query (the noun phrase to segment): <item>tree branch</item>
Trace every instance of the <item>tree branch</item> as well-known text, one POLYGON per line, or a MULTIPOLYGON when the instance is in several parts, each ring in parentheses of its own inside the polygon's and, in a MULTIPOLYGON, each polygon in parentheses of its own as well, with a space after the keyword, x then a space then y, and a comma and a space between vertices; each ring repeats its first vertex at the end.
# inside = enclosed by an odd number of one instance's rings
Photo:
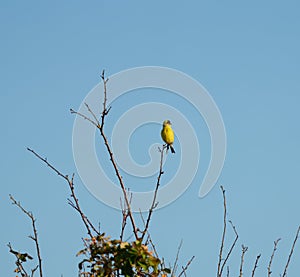
POLYGON ((35 155, 35 156, 43 162, 61 177, 66 180, 68 184, 71 191, 71 196, 73 199, 75 203, 69 200, 69 204, 79 213, 84 224, 87 230, 88 235, 92 238, 93 236, 91 229, 98 235, 100 234, 98 231, 89 220, 85 215, 81 209, 79 202, 75 194, 74 187, 74 173, 72 174, 72 178, 70 179, 68 175, 63 174, 51 164, 48 162, 46 158, 43 158, 33 150, 29 148, 26 149, 35 155))
POLYGON ((256 268, 257 268, 258 262, 261 256, 261 254, 259 254, 256 258, 255 263, 253 268, 251 277, 254 277, 256 268))
POLYGON ((176 270, 177 272, 177 268, 178 264, 177 266, 180 251, 183 243, 182 239, 180 243, 181 244, 179 244, 176 256, 172 270, 171 275, 171 276, 175 276, 176 270))
POLYGON ((98 128, 98 124, 89 118, 90 117, 85 116, 85 115, 73 110, 74 109, 70 109, 71 114, 75 114, 90 122, 92 124, 98 128))
POLYGON ((244 256, 248 249, 249 248, 243 245, 242 246, 242 252, 241 257, 240 268, 240 272, 239 277, 242 277, 243 275, 243 268, 244 260, 244 256))
POLYGON ((223 208, 224 212, 223 217, 223 230, 222 234, 221 243, 219 254, 218 268, 217 272, 217 276, 220 277, 222 276, 222 269, 221 265, 223 252, 225 240, 226 231, 227 223, 227 215, 226 200, 225 191, 223 187, 224 186, 219 187, 221 188, 223 197, 223 208))
MULTIPOLYGON (((28 211, 21 206, 20 202, 18 202, 14 199, 12 195, 9 195, 13 205, 15 205, 24 213, 30 218, 32 225, 34 236, 29 236, 35 243, 38 260, 38 262, 40 277, 44 276, 43 275, 42 270, 42 262, 40 250, 39 244, 37 231, 35 223, 36 220, 31 212, 28 211)), ((11 248, 10 246, 10 250, 12 250, 11 248)))
POLYGON ((224 245, 225 241, 226 231, 227 224, 226 226, 227 220, 227 215, 226 198, 225 191, 223 187, 224 186, 219 187, 221 188, 223 196, 224 215, 223 216, 223 231, 222 236, 220 249, 219 256, 218 266, 217 277, 221 277, 225 266, 235 246, 238 239, 238 234, 235 227, 232 222, 233 221, 229 221, 236 236, 222 264, 223 257, 222 259, 223 253, 224 245))
POLYGON ((271 267, 275 253, 277 249, 277 245, 281 239, 280 237, 279 240, 278 238, 275 242, 274 240, 274 246, 270 259, 268 266, 268 277, 270 277, 272 272, 271 269, 271 267))
POLYGON ((192 256, 192 257, 187 263, 185 267, 182 267, 182 271, 181 272, 178 276, 179 277, 183 275, 181 274, 185 274, 186 271, 192 262, 195 257, 196 256, 192 256))
POLYGON ((101 76, 101 78, 103 82, 104 89, 104 93, 103 108, 101 118, 101 128, 105 127, 104 126, 105 117, 108 113, 110 111, 111 107, 110 106, 107 110, 107 83, 109 79, 107 78, 105 78, 105 72, 103 69, 101 76))
POLYGON ((129 215, 126 207, 125 206, 123 207, 122 203, 122 199, 120 199, 120 203, 122 212, 122 220, 121 227, 120 240, 123 241, 123 237, 125 229, 127 223, 127 219, 129 215))
POLYGON ((153 211, 156 207, 158 203, 156 202, 157 194, 160 184, 161 177, 164 173, 163 168, 163 161, 165 145, 163 148, 158 150, 161 152, 160 161, 159 173, 157 179, 156 187, 154 193, 152 204, 149 210, 147 219, 145 227, 142 233, 141 239, 143 239, 148 230, 150 221, 153 211))
POLYGON ((108 140, 105 134, 104 129, 105 118, 108 113, 109 113, 110 109, 109 107, 107 110, 107 85, 108 79, 106 79, 104 75, 104 71, 103 70, 101 77, 103 81, 104 90, 103 111, 102 109, 101 120, 101 124, 100 124, 92 110, 89 108, 88 104, 85 104, 88 110, 96 120, 96 122, 95 122, 86 116, 71 109, 71 113, 77 114, 90 122, 97 127, 103 139, 105 147, 106 147, 108 153, 117 178, 122 190, 125 202, 128 211, 128 215, 130 219, 134 234, 136 239, 140 239, 138 236, 138 229, 136 226, 134 218, 131 209, 130 201, 129 201, 124 183, 121 175, 117 165, 114 158, 111 148, 108 142, 108 140))
POLYGON ((300 230, 300 226, 299 226, 297 231, 296 234, 292 247, 290 251, 290 253, 285 267, 284 272, 282 276, 283 277, 285 277, 287 274, 288 267, 293 253, 296 243, 298 239, 300 230))
POLYGON ((36 267, 31 270, 31 277, 33 277, 35 272, 38 268, 40 266, 37 265, 36 267))

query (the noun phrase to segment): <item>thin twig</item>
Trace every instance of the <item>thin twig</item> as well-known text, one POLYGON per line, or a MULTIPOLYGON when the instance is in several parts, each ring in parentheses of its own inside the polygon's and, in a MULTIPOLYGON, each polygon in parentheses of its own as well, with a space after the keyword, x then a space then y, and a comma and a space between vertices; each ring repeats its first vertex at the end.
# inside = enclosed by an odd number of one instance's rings
POLYGON ((151 217, 154 210, 157 206, 158 203, 156 202, 157 194, 160 184, 161 177, 164 173, 163 168, 164 148, 164 145, 163 148, 159 150, 161 154, 160 159, 159 173, 157 179, 156 187, 155 189, 153 198, 151 207, 150 207, 147 218, 145 227, 142 233, 141 239, 143 239, 148 230, 151 217))
POLYGON ((256 268, 257 268, 258 262, 261 256, 261 254, 259 254, 256 258, 255 263, 253 268, 251 277, 254 277, 256 268))
POLYGON ((122 216, 122 222, 121 227, 120 240, 123 241, 123 239, 125 228, 127 223, 127 219, 129 215, 128 216, 128 212, 125 206, 123 208, 122 201, 123 200, 120 200, 121 204, 122 216))
POLYGON ((249 248, 243 245, 242 246, 242 252, 241 257, 240 268, 240 272, 239 277, 242 277, 243 275, 243 268, 244 260, 244 256, 248 249, 249 248))
POLYGON ((103 82, 104 89, 104 93, 103 108, 101 118, 101 126, 102 130, 104 126, 105 117, 108 113, 110 109, 109 107, 107 110, 107 83, 109 79, 107 78, 105 78, 105 72, 103 69, 101 76, 101 78, 103 82))
POLYGON ((109 154, 111 162, 115 171, 115 173, 117 177, 122 190, 126 205, 128 210, 128 214, 130 219, 134 234, 136 239, 139 239, 138 235, 137 231, 138 232, 133 215, 131 209, 130 201, 129 200, 127 195, 125 186, 122 178, 116 163, 114 157, 107 139, 103 129, 102 127, 99 129, 105 145, 109 154))
MULTIPOLYGON (((100 234, 100 228, 96 229, 96 228, 91 222, 88 218, 89 217, 85 216, 81 210, 80 206, 79 205, 78 198, 77 200, 77 204, 75 200, 75 205, 74 202, 70 199, 68 197, 67 201, 68 199, 68 204, 78 212, 81 216, 82 219, 82 216, 83 215, 88 226, 98 235, 100 234), (82 215, 80 214, 82 213, 82 215)), ((73 182, 72 180, 72 183, 74 186, 73 182)), ((75 196, 75 191, 74 194, 75 196)), ((72 197, 73 199, 73 194, 72 197)))
POLYGON ((24 276, 25 277, 29 276, 28 275, 20 260, 17 260, 16 263, 18 271, 21 273, 22 277, 24 276))
POLYGON ((98 127, 97 123, 90 119, 89 117, 85 116, 85 115, 73 110, 74 109, 70 109, 71 114, 75 114, 90 122, 92 124, 96 126, 97 127, 98 127))
POLYGON ((290 251, 290 253, 285 267, 284 272, 282 276, 283 277, 285 277, 287 274, 288 267, 293 253, 296 243, 298 239, 300 230, 300 226, 299 226, 297 231, 296 234, 292 247, 290 251))
POLYGON ((85 103, 85 105, 86 107, 93 117, 97 125, 95 126, 99 127, 100 125, 100 123, 95 114, 91 109, 87 103, 85 103))
POLYGON ((32 153, 38 158, 41 160, 56 173, 61 177, 68 181, 69 180, 68 175, 65 175, 63 174, 53 166, 47 161, 47 158, 43 158, 33 150, 27 147, 27 150, 32 153))
MULTIPOLYGON (((150 234, 148 230, 147 233, 147 239, 145 243, 146 246, 148 243, 149 242, 152 248, 154 253, 157 258, 159 257, 157 251, 153 242, 150 234)), ((141 211, 140 212, 141 219, 142 221, 145 228, 145 221, 141 211)), ((163 265, 163 262, 162 263, 163 265)))
POLYGON ((39 269, 40 277, 42 277, 43 276, 42 271, 42 262, 40 250, 39 244, 37 231, 35 223, 36 220, 31 212, 28 211, 21 206, 20 202, 18 202, 14 199, 12 195, 9 195, 11 200, 13 204, 19 207, 23 213, 24 213, 31 219, 34 236, 29 236, 35 243, 38 260, 39 269))
POLYGON ((221 277, 222 273, 222 269, 221 265, 222 259, 223 251, 225 240, 226 231, 227 223, 227 215, 226 200, 225 191, 223 187, 224 186, 219 187, 221 188, 223 197, 223 208, 224 212, 223 217, 223 229, 221 243, 219 254, 219 259, 218 263, 217 276, 220 277, 221 277))
POLYGON ((36 267, 31 270, 31 277, 33 277, 35 272, 38 268, 40 266, 37 265, 36 267))
POLYGON ((27 148, 27 150, 34 154, 36 157, 42 161, 56 173, 61 177, 66 180, 68 184, 71 191, 71 196, 76 204, 69 200, 69 204, 79 213, 84 224, 87 230, 88 235, 92 238, 93 236, 91 230, 92 229, 97 235, 101 234, 98 231, 89 220, 85 215, 81 209, 79 202, 75 194, 74 185, 74 174, 72 174, 72 178, 70 179, 68 175, 63 174, 51 164, 47 161, 47 159, 42 157, 33 150, 29 148, 27 148))
POLYGON ((183 275, 181 274, 185 274, 186 271, 192 262, 195 257, 196 256, 192 256, 192 257, 187 263, 185 267, 182 267, 182 271, 181 272, 178 276, 179 277, 183 275))
MULTIPOLYGON (((96 122, 95 122, 86 116, 82 114, 71 109, 71 113, 77 114, 90 122, 98 128, 102 137, 108 153, 116 175, 122 190, 126 206, 128 211, 128 215, 130 219, 134 234, 136 239, 140 239, 138 236, 138 229, 136 226, 134 218, 131 209, 130 201, 129 201, 124 183, 121 175, 117 165, 114 158, 113 153, 109 144, 106 136, 104 130, 105 117, 109 113, 110 109, 109 107, 107 110, 107 85, 108 79, 106 79, 104 75, 104 71, 103 70, 101 77, 103 81, 104 90, 103 111, 102 109, 101 120, 101 124, 98 123, 100 122, 96 119, 96 122)), ((88 104, 85 104, 88 109, 88 110, 92 115, 94 118, 97 118, 93 112, 89 107, 88 104)))
POLYGON ((268 266, 268 277, 270 277, 272 273, 272 272, 271 268, 275 253, 277 249, 277 246, 279 242, 282 239, 280 238, 275 241, 274 242, 274 246, 270 259, 268 266))
POLYGON ((158 254, 158 253, 154 244, 150 235, 149 233, 148 235, 148 239, 150 243, 152 249, 154 253, 157 258, 159 257, 158 254))
POLYGON ((235 234, 235 238, 222 264, 223 256, 223 251, 225 240, 226 230, 227 224, 226 226, 227 220, 227 215, 226 198, 225 191, 223 187, 224 186, 219 187, 221 188, 223 196, 224 215, 223 216, 223 230, 221 243, 219 255, 218 268, 217 277, 221 277, 225 266, 234 248, 239 237, 235 227, 232 222, 232 221, 229 220, 229 224, 230 223, 235 234))
MULTIPOLYGON (((86 249, 89 249, 89 244, 92 240, 87 239, 83 238, 81 238, 82 241, 86 249)), ((85 252, 84 254, 87 256, 88 256, 85 252)))
POLYGON ((179 254, 183 243, 182 239, 178 247, 176 256, 173 267, 172 268, 171 276, 175 276, 175 274, 178 266, 177 262, 178 263, 179 254))
POLYGON ((229 222, 231 225, 236 237, 235 238, 235 239, 232 244, 226 256, 226 258, 225 258, 221 268, 221 274, 222 274, 224 267, 228 260, 235 246, 239 236, 238 235, 238 234, 235 227, 230 219, 229 222))

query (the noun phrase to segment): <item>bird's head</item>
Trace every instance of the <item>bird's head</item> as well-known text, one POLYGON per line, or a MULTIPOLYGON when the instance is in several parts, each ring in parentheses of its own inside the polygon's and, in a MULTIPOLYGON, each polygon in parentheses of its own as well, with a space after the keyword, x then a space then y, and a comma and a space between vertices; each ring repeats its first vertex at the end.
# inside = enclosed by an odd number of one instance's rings
POLYGON ((166 120, 163 122, 163 126, 171 125, 171 124, 170 120, 166 120))

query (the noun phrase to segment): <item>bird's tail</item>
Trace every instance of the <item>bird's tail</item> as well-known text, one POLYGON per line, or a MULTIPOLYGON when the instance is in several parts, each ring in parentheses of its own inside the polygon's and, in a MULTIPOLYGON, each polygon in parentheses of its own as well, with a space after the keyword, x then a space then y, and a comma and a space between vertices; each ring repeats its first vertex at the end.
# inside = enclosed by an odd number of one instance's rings
POLYGON ((173 153, 174 155, 175 151, 172 145, 170 145, 171 153, 173 153))

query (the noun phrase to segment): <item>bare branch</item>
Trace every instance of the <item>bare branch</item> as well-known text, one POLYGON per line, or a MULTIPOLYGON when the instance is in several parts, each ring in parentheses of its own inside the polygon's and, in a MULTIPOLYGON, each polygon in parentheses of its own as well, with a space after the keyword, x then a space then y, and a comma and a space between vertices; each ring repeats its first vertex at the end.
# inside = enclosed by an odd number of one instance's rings
POLYGON ((138 234, 138 229, 136 226, 134 218, 131 209, 130 201, 129 201, 124 183, 121 175, 116 163, 110 146, 107 138, 104 131, 104 126, 105 118, 108 113, 110 110, 110 108, 107 109, 107 86, 108 79, 106 79, 104 75, 104 70, 101 75, 102 81, 103 79, 104 93, 103 108, 101 118, 101 124, 100 124, 92 110, 91 110, 87 104, 85 104, 89 111, 96 120, 96 122, 95 122, 86 116, 75 111, 71 110, 71 113, 73 113, 77 114, 85 119, 86 119, 98 128, 102 137, 108 153, 116 175, 122 190, 126 206, 128 211, 128 215, 130 219, 134 234, 136 239, 139 239, 138 234))
POLYGON ((272 273, 271 268, 271 267, 275 253, 277 249, 277 245, 281 239, 280 237, 279 240, 278 238, 275 242, 274 240, 274 246, 270 259, 268 266, 268 277, 270 277, 272 273))
POLYGON ((300 230, 300 226, 299 226, 297 231, 296 234, 292 247, 290 251, 290 253, 285 267, 284 272, 282 276, 283 277, 285 277, 287 274, 288 267, 293 253, 296 243, 298 239, 300 230))
POLYGON ((227 215, 226 200, 225 191, 223 187, 224 186, 219 187, 221 188, 223 197, 223 207, 224 211, 223 218, 223 229, 221 243, 219 254, 218 268, 217 272, 217 276, 220 277, 221 277, 222 273, 222 270, 221 265, 223 252, 225 240, 226 231, 227 223, 227 215))
POLYGON ((92 239, 93 236, 91 230, 92 229, 97 235, 101 234, 98 231, 89 220, 85 215, 81 209, 79 202, 75 194, 74 187, 74 173, 72 174, 72 178, 70 179, 68 175, 63 174, 51 164, 48 162, 46 158, 43 158, 33 150, 29 148, 26 149, 35 155, 35 156, 43 162, 61 177, 66 180, 68 184, 71 191, 71 196, 73 199, 75 203, 69 200, 69 204, 79 213, 84 224, 87 230, 87 232, 92 239))
POLYGON ((239 236, 238 235, 238 234, 235 227, 230 219, 229 222, 231 225, 234 232, 236 236, 235 239, 232 244, 229 251, 228 252, 226 258, 225 258, 223 263, 222 265, 221 272, 223 272, 223 269, 231 254, 235 246, 239 236))
POLYGON ((90 122, 92 124, 98 128, 98 127, 97 123, 92 120, 88 117, 83 114, 73 110, 74 109, 70 109, 71 114, 75 114, 90 122))
POLYGON ((122 212, 122 221, 121 228, 120 239, 122 242, 123 238, 124 232, 127 222, 127 219, 129 215, 127 209, 126 210, 126 205, 123 206, 122 203, 122 199, 120 199, 121 208, 122 212))
POLYGON ((227 223, 227 215, 226 198, 225 191, 223 187, 224 186, 219 187, 221 188, 223 196, 223 205, 224 209, 223 222, 223 231, 222 236, 220 249, 219 256, 218 266, 217 277, 221 277, 225 266, 235 246, 238 239, 238 234, 235 227, 232 223, 233 222, 229 221, 236 236, 222 264, 223 256, 223 252, 225 240, 227 223))
MULTIPOLYGON (((150 244, 153 251, 155 255, 155 257, 159 259, 159 256, 155 246, 153 242, 150 234, 148 230, 147 232, 147 238, 145 242, 145 245, 150 244)), ((145 225, 145 221, 141 211, 140 212, 141 220, 142 220, 144 227, 145 225)), ((165 268, 165 265, 163 257, 160 264, 161 266, 161 268, 165 268)), ((173 276, 172 273, 171 276, 173 276)))
POLYGON ((242 252, 241 257, 240 268, 240 272, 239 277, 242 277, 243 275, 243 268, 244 260, 244 256, 248 249, 249 248, 243 245, 242 246, 242 252))
POLYGON ((47 158, 43 158, 33 150, 27 147, 27 150, 32 153, 39 159, 42 161, 56 173, 61 177, 68 181, 69 180, 68 175, 64 175, 53 166, 47 161, 47 158))
POLYGON ((192 262, 195 257, 196 256, 192 256, 192 257, 187 263, 185 267, 182 267, 182 271, 181 272, 178 276, 179 277, 183 275, 181 274, 185 274, 186 271, 192 262))
POLYGON ((101 76, 102 82, 103 80, 104 93, 103 108, 101 118, 101 128, 105 127, 104 126, 105 117, 108 113, 110 110, 110 108, 107 109, 107 83, 109 79, 107 78, 105 78, 105 72, 103 69, 101 76))
POLYGON ((31 277, 33 277, 35 272, 38 268, 40 266, 37 265, 36 267, 31 270, 31 277))
POLYGON ((149 210, 147 219, 145 227, 142 233, 141 239, 143 239, 148 230, 150 221, 152 214, 158 203, 156 201, 157 194, 160 184, 161 176, 164 174, 163 169, 164 148, 164 147, 163 145, 163 148, 158 150, 161 152, 160 161, 159 173, 157 179, 156 187, 154 193, 152 204, 149 210))
POLYGON ((110 158, 112 164, 116 175, 122 190, 125 201, 128 211, 128 215, 130 219, 134 234, 136 239, 139 239, 138 234, 137 228, 135 222, 131 209, 130 201, 129 200, 127 195, 125 186, 122 178, 116 163, 111 149, 106 136, 102 127, 99 129, 105 145, 109 154, 110 158))
POLYGON ((253 268, 251 277, 254 277, 256 268, 257 268, 258 262, 261 256, 261 254, 259 254, 256 258, 255 263, 253 268))
POLYGON ((159 257, 158 254, 158 253, 154 244, 150 235, 149 233, 148 235, 148 241, 149 241, 151 246, 154 253, 157 258, 159 257))
POLYGON ((90 108, 88 104, 86 102, 85 105, 86 107, 93 117, 95 121, 93 122, 96 122, 97 125, 95 126, 99 127, 100 125, 100 123, 95 114, 90 108))
POLYGON ((37 231, 35 223, 36 220, 31 212, 28 211, 21 206, 20 202, 18 202, 14 199, 12 195, 9 195, 12 202, 12 204, 13 204, 20 208, 20 210, 24 213, 30 218, 32 225, 34 235, 33 236, 29 236, 35 243, 38 260, 38 262, 40 277, 42 277, 43 276, 42 271, 42 262, 40 250, 37 231))
POLYGON ((177 266, 180 251, 183 243, 182 239, 180 243, 181 244, 179 244, 176 256, 173 267, 172 268, 171 276, 175 276, 175 275, 178 265, 177 266))

